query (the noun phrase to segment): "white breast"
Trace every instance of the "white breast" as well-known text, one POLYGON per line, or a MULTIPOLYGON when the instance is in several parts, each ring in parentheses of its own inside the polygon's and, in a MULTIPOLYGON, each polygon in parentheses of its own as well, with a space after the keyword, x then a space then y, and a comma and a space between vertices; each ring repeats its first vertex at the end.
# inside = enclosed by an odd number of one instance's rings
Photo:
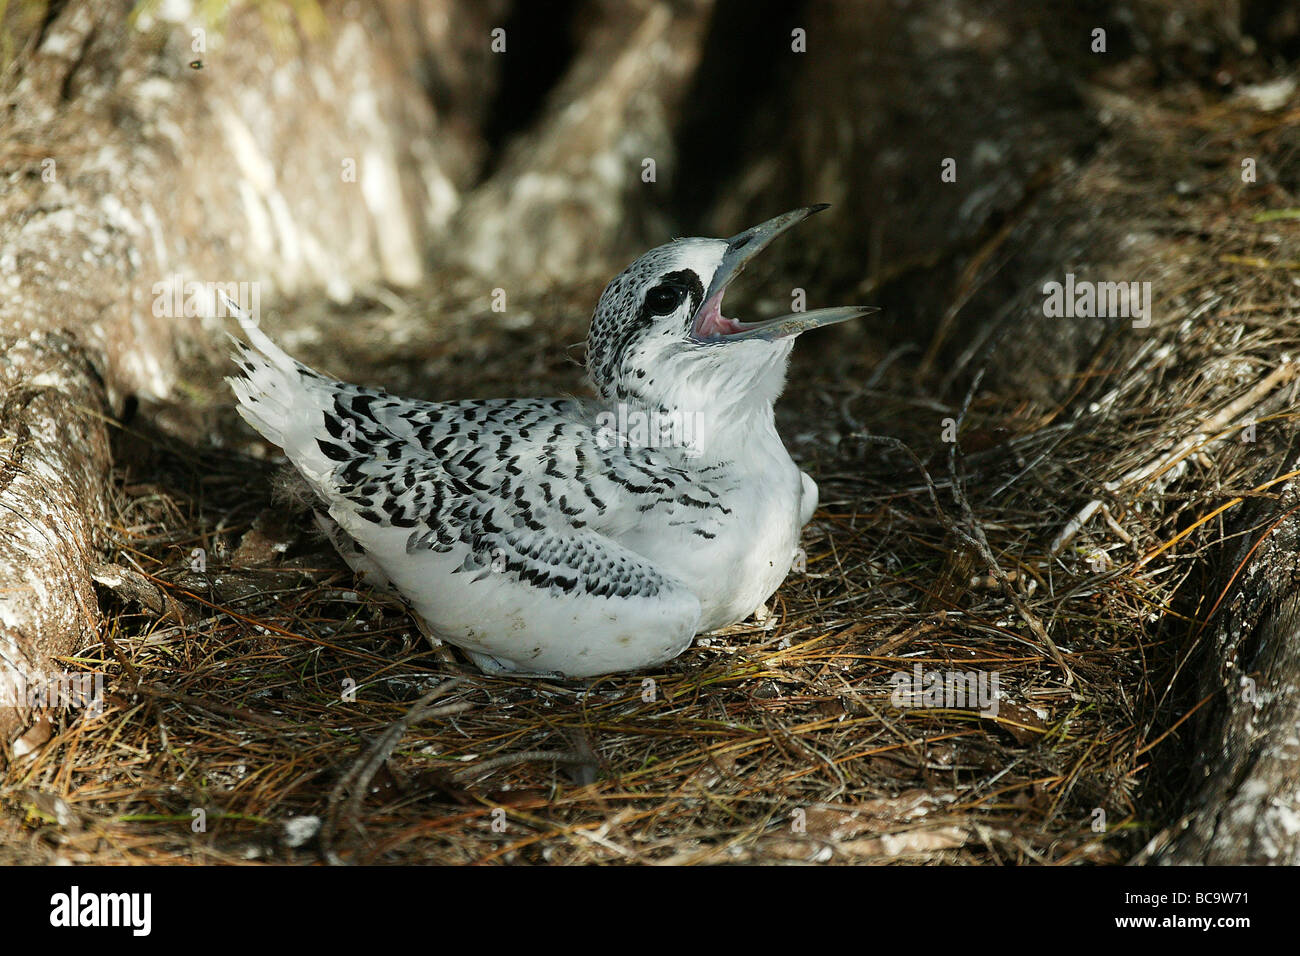
POLYGON ((804 489, 802 475, 779 442, 756 442, 744 460, 736 462, 726 478, 730 490, 724 500, 729 511, 712 530, 716 537, 704 540, 688 523, 674 524, 672 518, 648 513, 638 526, 619 538, 620 542, 687 584, 700 602, 702 612, 698 630, 703 633, 747 618, 774 593, 789 572, 802 524, 804 489))

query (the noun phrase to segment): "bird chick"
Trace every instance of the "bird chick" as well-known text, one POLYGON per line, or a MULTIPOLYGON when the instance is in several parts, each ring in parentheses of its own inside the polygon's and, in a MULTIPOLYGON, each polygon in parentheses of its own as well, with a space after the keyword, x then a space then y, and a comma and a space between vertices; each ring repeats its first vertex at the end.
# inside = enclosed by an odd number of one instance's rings
POLYGON ((801 529, 817 507, 817 485, 791 460, 775 428, 773 405, 781 392, 794 339, 799 333, 876 311, 865 307, 830 308, 748 323, 722 315, 722 296, 741 270, 778 235, 825 206, 792 211, 728 239, 681 238, 643 254, 611 281, 599 299, 590 328, 586 361, 596 399, 508 399, 430 403, 328 378, 289 357, 233 305, 251 345, 237 344, 242 375, 230 378, 242 418, 282 450, 316 497, 316 520, 356 573, 403 598, 427 632, 463 649, 486 672, 578 678, 655 666, 682 654, 696 635, 740 621, 762 606, 789 572, 801 529))

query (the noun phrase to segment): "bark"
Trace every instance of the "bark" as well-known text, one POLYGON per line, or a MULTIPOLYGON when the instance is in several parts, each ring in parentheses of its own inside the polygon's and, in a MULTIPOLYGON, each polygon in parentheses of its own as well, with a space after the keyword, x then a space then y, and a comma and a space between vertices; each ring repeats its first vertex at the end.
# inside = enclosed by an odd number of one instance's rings
POLYGON ((0 732, 7 736, 20 727, 29 684, 51 669, 50 657, 68 654, 95 638, 98 619, 97 601, 88 573, 109 515, 106 500, 109 460, 103 382, 83 347, 64 331, 43 332, 37 327, 21 338, 11 332, 0 336, 5 359, 0 375, 0 575, 0 732))
POLYGON ((221 325, 156 307, 161 292, 192 282, 251 282, 262 300, 323 286, 340 301, 368 283, 412 284, 423 276, 426 249, 445 228, 483 159, 478 128, 492 91, 485 39, 500 4, 465 6, 440 0, 369 5, 354 19, 334 19, 319 32, 272 42, 256 10, 237 11, 223 34, 212 32, 206 50, 194 50, 196 24, 129 17, 130 5, 101 1, 50 5, 50 18, 7 23, 25 49, 7 95, 0 208, 0 347, 4 348, 0 416, 0 742, 11 738, 25 720, 19 689, 60 667, 53 661, 96 639, 99 616, 90 578, 101 531, 110 519, 107 424, 131 394, 167 395, 181 351, 221 325))
POLYGON ((1232 585, 1223 612, 1208 637, 1198 697, 1211 696, 1211 704, 1195 727, 1194 779, 1199 779, 1183 819, 1154 839, 1138 860, 1167 864, 1262 864, 1295 865, 1300 862, 1300 510, 1300 490, 1289 484, 1277 507, 1257 512, 1252 528, 1226 564, 1225 585, 1232 585))
POLYGON ((496 174, 475 192, 456 221, 462 239, 453 254, 457 260, 486 277, 547 277, 566 280, 609 275, 610 264, 657 243, 667 229, 663 208, 674 177, 677 153, 673 133, 679 103, 698 64, 713 3, 709 0, 693 0, 674 9, 660 3, 593 3, 587 14, 581 45, 563 79, 551 93, 537 122, 510 146, 496 174))

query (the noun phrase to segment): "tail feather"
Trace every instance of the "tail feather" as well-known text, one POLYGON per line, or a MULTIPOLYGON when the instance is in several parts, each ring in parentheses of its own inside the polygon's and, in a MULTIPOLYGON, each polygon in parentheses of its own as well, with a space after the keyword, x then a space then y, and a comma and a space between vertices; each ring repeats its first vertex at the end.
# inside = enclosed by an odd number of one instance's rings
POLYGON ((238 414, 270 442, 280 446, 292 462, 309 480, 320 481, 336 464, 321 452, 317 439, 323 428, 323 412, 333 404, 332 380, 293 359, 258 328, 256 321, 227 297, 224 304, 238 320, 251 346, 232 337, 237 349, 231 354, 244 375, 226 378, 239 401, 238 414))
POLYGON ((306 367, 299 363, 277 346, 266 334, 261 331, 257 320, 244 310, 228 296, 221 292, 225 306, 236 318, 245 334, 256 349, 278 368, 287 372, 306 367))

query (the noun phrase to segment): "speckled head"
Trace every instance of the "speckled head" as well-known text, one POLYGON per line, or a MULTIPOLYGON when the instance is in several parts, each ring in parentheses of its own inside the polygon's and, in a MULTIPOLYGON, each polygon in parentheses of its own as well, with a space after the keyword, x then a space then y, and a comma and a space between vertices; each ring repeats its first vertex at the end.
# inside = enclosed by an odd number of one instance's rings
POLYGON ((744 322, 721 315, 724 291, 749 262, 781 233, 827 206, 817 205, 794 210, 727 239, 681 238, 643 254, 611 281, 598 301, 588 337, 587 365, 594 387, 607 401, 640 400, 652 405, 680 407, 684 404, 714 408, 752 401, 772 403, 780 392, 794 336, 813 328, 836 323, 877 311, 868 307, 841 307, 787 315, 760 322, 744 322))

